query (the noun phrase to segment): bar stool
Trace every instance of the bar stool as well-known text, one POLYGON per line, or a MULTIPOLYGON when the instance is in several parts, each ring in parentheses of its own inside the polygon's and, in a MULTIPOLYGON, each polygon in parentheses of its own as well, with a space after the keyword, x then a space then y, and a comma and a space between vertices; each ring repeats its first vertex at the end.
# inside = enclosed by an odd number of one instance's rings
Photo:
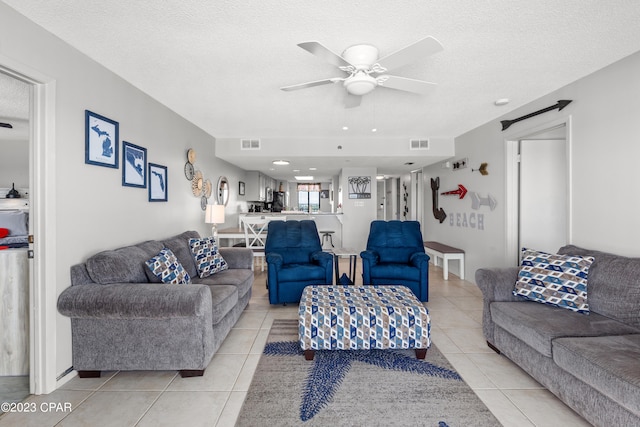
POLYGON ((333 243, 332 238, 333 233, 336 233, 333 231, 326 230, 322 230, 318 232, 322 235, 322 239, 321 246, 325 246, 324 245, 325 240, 328 240, 331 245, 331 247, 335 247, 333 243))

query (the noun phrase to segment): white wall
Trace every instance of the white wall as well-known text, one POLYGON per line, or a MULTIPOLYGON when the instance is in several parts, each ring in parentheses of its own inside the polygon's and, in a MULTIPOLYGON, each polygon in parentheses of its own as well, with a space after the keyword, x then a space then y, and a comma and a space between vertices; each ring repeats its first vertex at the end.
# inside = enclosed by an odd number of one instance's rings
POLYGON ((359 252, 365 249, 371 222, 376 219, 377 211, 377 200, 376 167, 369 168, 343 168, 339 178, 339 184, 342 194, 343 225, 342 226, 343 234, 342 247, 352 248, 359 252), (367 176, 371 178, 370 188, 371 190, 371 199, 349 199, 349 186, 348 179, 355 176, 367 176))
MULTIPOLYGON (((47 287, 56 289, 57 295, 69 285, 69 268, 99 251, 151 239, 168 237, 188 229, 208 235, 210 228, 204 221, 204 213, 200 207, 200 200, 192 195, 190 183, 186 180, 183 171, 187 149, 194 148, 197 153, 196 167, 215 185, 220 175, 225 175, 230 179, 232 191, 227 211, 232 213, 243 203, 237 199, 237 181, 245 175, 243 171, 214 157, 215 139, 106 69, 51 35, 4 4, 0 2, 0 56, 55 80, 55 160, 50 160, 56 171, 56 211, 46 213, 57 236, 55 275, 47 278, 47 287), (84 164, 84 112, 86 108, 120 123, 120 141, 125 140, 147 148, 148 160, 168 167, 168 203, 149 203, 146 189, 122 187, 120 170, 84 164)), ((56 354, 47 354, 47 360, 55 359, 56 373, 60 374, 71 366, 71 335, 69 318, 56 314, 56 354)), ((227 216, 227 225, 235 225, 233 218, 233 214, 227 216)), ((56 310, 54 305, 46 310, 56 310)))
MULTIPOLYGON (((11 188, 12 184, 15 183, 16 188, 29 188, 29 149, 28 140, 0 140, 0 187, 6 187, 11 188)), ((0 198, 5 197, 5 194, 0 194, 0 198)))
MULTIPOLYGON (((442 169, 440 164, 424 168, 425 200, 425 239, 438 241, 464 249, 466 253, 466 275, 472 281, 477 268, 488 266, 506 266, 505 242, 505 140, 521 134, 527 129, 534 129, 563 118, 571 117, 572 152, 571 156, 572 226, 572 244, 632 256, 640 256, 640 228, 635 225, 640 214, 640 200, 637 196, 638 172, 640 121, 640 52, 622 60, 456 138, 456 155, 454 159, 468 157, 473 168, 477 168, 481 162, 488 162, 489 176, 482 176, 469 168, 458 171, 442 169), (439 203, 449 215, 442 225, 435 220, 432 213, 430 178, 440 176, 441 192, 455 189, 459 183, 485 197, 490 193, 497 199, 497 208, 493 211, 486 207, 473 211, 468 194, 462 201, 452 196, 439 196, 439 203), (572 103, 560 112, 554 110, 512 125, 506 132, 501 131, 500 120, 516 118, 555 104, 559 99, 572 99, 572 103), (475 217, 475 228, 471 226, 471 213, 483 214, 482 230, 475 217)), ((451 272, 458 274, 455 266, 451 272)))

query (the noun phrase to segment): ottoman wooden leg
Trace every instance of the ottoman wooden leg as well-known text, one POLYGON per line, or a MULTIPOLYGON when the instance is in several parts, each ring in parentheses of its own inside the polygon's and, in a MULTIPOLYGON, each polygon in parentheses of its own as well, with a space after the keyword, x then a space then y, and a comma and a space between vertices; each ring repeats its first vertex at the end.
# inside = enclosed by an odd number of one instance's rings
POLYGON ((417 360, 418 359, 426 359, 427 349, 420 349, 416 348, 415 351, 417 360))
POLYGON ((304 354, 305 360, 306 360, 310 361, 314 359, 315 354, 315 350, 313 350, 307 349, 309 350, 304 350, 304 354))

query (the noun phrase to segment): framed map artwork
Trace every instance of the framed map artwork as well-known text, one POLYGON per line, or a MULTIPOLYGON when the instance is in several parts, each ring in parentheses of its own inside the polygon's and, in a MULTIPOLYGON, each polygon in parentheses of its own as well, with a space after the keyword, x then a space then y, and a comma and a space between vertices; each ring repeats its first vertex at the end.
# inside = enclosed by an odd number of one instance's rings
POLYGON ((85 163, 95 165, 119 169, 119 158, 118 154, 119 140, 119 123, 85 109, 85 163))
POLYGON ((123 166, 122 171, 122 185, 127 186, 143 188, 146 188, 147 184, 147 149, 125 141, 123 141, 122 150, 122 162, 123 166))
POLYGON ((167 167, 157 164, 149 163, 149 202, 164 202, 168 201, 168 192, 167 167))

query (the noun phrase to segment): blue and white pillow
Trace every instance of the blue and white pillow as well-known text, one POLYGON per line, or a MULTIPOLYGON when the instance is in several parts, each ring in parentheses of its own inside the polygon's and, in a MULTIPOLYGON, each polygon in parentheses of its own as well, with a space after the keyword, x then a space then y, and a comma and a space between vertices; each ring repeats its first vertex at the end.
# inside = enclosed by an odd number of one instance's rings
POLYGON ((589 269, 594 260, 594 257, 551 254, 523 248, 521 265, 513 294, 534 301, 572 310, 580 313, 589 314, 589 307, 587 301, 587 282, 589 269))
POLYGON ((192 281, 189 275, 172 251, 167 248, 163 248, 158 255, 155 256, 146 262, 146 264, 153 273, 155 275, 164 283, 175 284, 188 284, 192 281))
POLYGON ((203 238, 193 238, 189 239, 189 243, 195 262, 198 273, 200 278, 204 278, 218 272, 229 268, 227 263, 218 251, 217 243, 213 237, 207 237, 203 238))

